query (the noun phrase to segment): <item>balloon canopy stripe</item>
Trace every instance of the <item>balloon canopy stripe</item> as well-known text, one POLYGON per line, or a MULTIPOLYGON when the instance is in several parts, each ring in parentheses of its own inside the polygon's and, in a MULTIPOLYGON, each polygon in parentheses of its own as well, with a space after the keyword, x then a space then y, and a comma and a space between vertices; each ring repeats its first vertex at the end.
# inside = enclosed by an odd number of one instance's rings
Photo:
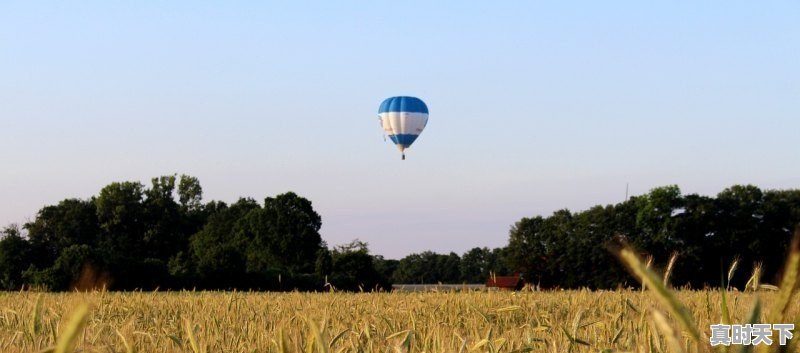
POLYGON ((407 112, 428 113, 428 109, 425 103, 417 97, 400 96, 398 97, 392 97, 384 100, 379 109, 379 113, 390 112, 407 112))
POLYGON ((410 146, 416 139, 419 135, 405 134, 402 134, 398 135, 389 135, 389 138, 396 144, 401 145, 406 148, 410 146))

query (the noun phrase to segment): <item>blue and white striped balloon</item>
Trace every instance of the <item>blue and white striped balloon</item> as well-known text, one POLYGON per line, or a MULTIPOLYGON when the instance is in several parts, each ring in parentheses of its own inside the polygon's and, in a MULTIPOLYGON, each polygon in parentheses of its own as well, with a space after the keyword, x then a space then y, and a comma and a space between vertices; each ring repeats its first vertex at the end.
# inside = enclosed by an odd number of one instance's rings
POLYGON ((379 116, 381 124, 385 134, 397 145, 402 154, 402 159, 405 159, 404 150, 410 147, 412 143, 416 140, 426 126, 428 119, 428 109, 425 103, 418 98, 406 96, 397 96, 384 100, 379 109, 379 116))

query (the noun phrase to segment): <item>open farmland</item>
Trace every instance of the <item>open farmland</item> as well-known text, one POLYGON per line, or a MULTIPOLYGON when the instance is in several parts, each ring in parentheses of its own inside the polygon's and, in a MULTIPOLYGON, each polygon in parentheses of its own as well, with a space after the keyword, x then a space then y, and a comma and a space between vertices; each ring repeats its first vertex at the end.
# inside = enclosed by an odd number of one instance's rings
MULTIPOLYGON (((669 344, 654 326, 652 313, 656 310, 670 317, 650 291, 584 291, 546 292, 485 292, 303 293, 184 292, 147 292, 125 293, 101 292, 47 294, 11 292, 0 294, 0 351, 5 352, 37 352, 52 346, 68 329, 71 313, 85 304, 88 310, 84 327, 77 331, 75 351, 88 352, 367 352, 502 352, 521 351, 578 352, 619 351, 664 352, 669 344)), ((680 291, 675 294, 686 306, 696 324, 707 338, 710 324, 720 322, 722 297, 720 291, 680 291)), ((760 296, 763 303, 771 303, 778 293, 750 293, 728 292, 731 322, 746 323, 754 297, 760 296)), ((702 350, 684 332, 681 344, 691 351, 702 350)), ((799 309, 796 302, 789 307, 788 317, 795 317, 799 309)), ((668 318, 669 327, 679 332, 681 326, 672 318, 668 318)))

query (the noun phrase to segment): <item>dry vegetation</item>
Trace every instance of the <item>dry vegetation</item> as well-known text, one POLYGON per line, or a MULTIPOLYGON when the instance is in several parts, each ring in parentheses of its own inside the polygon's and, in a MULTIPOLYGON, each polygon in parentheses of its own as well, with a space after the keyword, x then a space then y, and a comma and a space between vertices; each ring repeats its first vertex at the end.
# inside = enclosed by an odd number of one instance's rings
MULTIPOLYGON (((44 294, 37 310, 37 293, 7 293, 0 295, 0 349, 4 352, 36 352, 54 346, 61 337, 68 336, 68 323, 76 309, 88 305, 85 326, 75 334, 75 349, 85 352, 384 352, 404 351, 423 352, 496 352, 529 351, 572 352, 625 351, 660 352, 671 351, 669 339, 654 326, 652 313, 661 311, 666 318, 670 315, 649 292, 633 291, 565 291, 561 292, 365 293, 235 293, 214 292, 148 293, 80 293, 44 294)), ((676 294, 707 337, 709 324, 720 322, 722 297, 720 291, 683 291, 676 294)), ((728 292, 730 319, 735 323, 747 322, 756 293, 728 292)), ((691 352, 699 348, 685 329, 679 343, 691 352)), ((668 326, 677 333, 683 330, 677 319, 667 318, 668 326)), ((765 303, 774 302, 778 293, 758 293, 765 303)), ((794 315, 799 309, 796 302, 788 311, 794 315)))
MULTIPOLYGON (((0 351, 5 352, 283 352, 702 352, 750 351, 751 346, 711 348, 708 343, 709 325, 720 323, 793 323, 800 328, 800 302, 793 300, 800 270, 800 251, 796 241, 788 258, 782 281, 776 291, 674 291, 667 286, 669 271, 660 277, 630 249, 620 249, 620 258, 643 283, 642 290, 604 291, 495 292, 479 291, 453 292, 335 293, 155 292, 119 293, 102 292, 45 294, 26 292, 0 294, 0 351)), ((757 351, 796 352, 797 346, 762 346, 757 351)), ((759 282, 757 267, 749 285, 759 282)))

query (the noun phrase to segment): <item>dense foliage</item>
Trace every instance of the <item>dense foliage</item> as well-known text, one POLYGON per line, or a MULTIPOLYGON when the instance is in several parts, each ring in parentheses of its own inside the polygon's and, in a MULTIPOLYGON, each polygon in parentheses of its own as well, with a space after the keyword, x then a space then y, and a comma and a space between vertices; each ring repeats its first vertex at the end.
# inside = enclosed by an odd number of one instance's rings
POLYGON ((615 288, 621 285, 634 285, 634 281, 608 248, 626 243, 651 256, 656 267, 665 267, 673 253, 678 256, 671 273, 671 282, 677 286, 689 285, 695 288, 720 285, 723 273, 736 258, 746 271, 736 271, 730 285, 742 287, 750 276, 749 269, 761 264, 761 278, 774 283, 788 247, 794 227, 800 222, 800 190, 763 190, 751 185, 726 188, 713 198, 695 194, 683 195, 677 185, 655 188, 645 195, 635 196, 619 204, 593 207, 581 212, 558 210, 548 217, 523 218, 511 227, 508 246, 499 249, 475 248, 462 255, 427 252, 409 255, 400 260, 391 278, 397 283, 483 283, 492 272, 500 276, 520 271, 528 283, 547 288, 615 288))
POLYGON ((439 283, 449 284, 466 283, 484 283, 491 274, 503 275, 513 271, 506 264, 503 254, 504 249, 473 248, 460 257, 452 252, 446 255, 427 251, 422 253, 409 255, 400 260, 391 278, 397 283, 434 284, 439 283))
POLYGON ((333 286, 341 289, 386 288, 390 282, 376 270, 366 247, 351 251, 335 250, 330 269, 318 273, 315 263, 317 255, 328 251, 320 236, 321 218, 314 210, 310 201, 291 192, 267 198, 261 203, 245 197, 230 205, 216 201, 202 203, 202 189, 197 178, 183 175, 154 178, 149 188, 137 182, 113 183, 103 188, 98 195, 87 200, 69 199, 40 209, 35 220, 20 228, 12 225, 3 230, 0 242, 0 288, 17 289, 24 285, 60 290, 106 287, 113 289, 156 289, 183 288, 289 290, 295 289, 324 290, 325 276, 331 275, 333 286))
MULTIPOLYGON (((715 198, 692 194, 683 196, 677 186, 660 187, 616 205, 596 206, 586 211, 574 213, 567 210, 561 210, 548 217, 523 218, 512 227, 507 252, 509 266, 526 273, 528 280, 546 287, 574 287, 612 288, 624 283, 635 284, 607 248, 617 242, 626 242, 646 254, 651 255, 656 266, 665 266, 673 253, 679 254, 672 273, 672 283, 676 285, 689 285, 695 288, 720 285, 723 273, 736 258, 744 269, 762 263, 762 278, 773 283, 786 253, 795 226, 800 220, 800 190, 777 190, 763 191, 754 186, 736 186, 723 190, 715 198)), ((738 271, 731 284, 742 287, 749 276, 749 271, 738 271)))
MULTIPOLYGON (((105 286, 112 289, 196 288, 200 289, 325 290, 332 288, 348 290, 388 289, 392 283, 483 283, 491 274, 505 275, 520 271, 528 282, 545 287, 574 287, 609 288, 634 283, 607 247, 623 241, 652 256, 656 266, 663 266, 674 252, 679 255, 671 276, 673 284, 697 287, 719 285, 723 269, 736 257, 745 268, 758 262, 763 265, 762 279, 774 280, 796 223, 800 220, 800 190, 762 190, 753 186, 733 186, 712 197, 682 194, 677 186, 662 187, 615 205, 599 206, 578 213, 560 209, 548 217, 523 218, 512 226, 507 248, 474 248, 463 254, 439 254, 428 251, 393 260, 370 254, 366 243, 356 241, 330 249, 318 233, 323 222, 308 200, 291 192, 264 199, 263 203, 244 197, 231 204, 217 201, 202 202, 202 187, 194 176, 170 176, 154 178, 150 187, 137 182, 111 183, 89 200, 67 199, 41 209, 34 220, 19 227, 12 224, 0 232, 0 289, 15 290, 27 285, 59 290, 105 286)), ((749 274, 740 270, 733 279, 733 285, 743 286, 749 274)))

